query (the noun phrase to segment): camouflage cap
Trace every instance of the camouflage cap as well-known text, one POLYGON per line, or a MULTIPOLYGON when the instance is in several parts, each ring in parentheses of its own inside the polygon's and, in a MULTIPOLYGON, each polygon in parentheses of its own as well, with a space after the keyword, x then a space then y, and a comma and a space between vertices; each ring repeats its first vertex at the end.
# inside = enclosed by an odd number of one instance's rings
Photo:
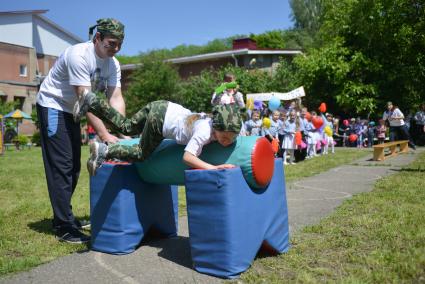
POLYGON ((232 105, 227 104, 225 105, 215 105, 212 111, 213 116, 212 120, 213 124, 213 129, 221 131, 230 131, 234 132, 239 133, 243 122, 239 107, 232 105))
POLYGON ((105 35, 110 35, 121 40, 125 39, 124 38, 124 25, 119 21, 115 19, 111 18, 104 18, 97 20, 97 31, 105 35))

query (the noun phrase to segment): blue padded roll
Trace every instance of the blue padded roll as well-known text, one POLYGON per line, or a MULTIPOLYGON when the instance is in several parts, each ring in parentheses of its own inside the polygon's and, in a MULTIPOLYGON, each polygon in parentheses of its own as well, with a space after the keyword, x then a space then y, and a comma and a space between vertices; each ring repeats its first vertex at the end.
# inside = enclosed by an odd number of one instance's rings
POLYGON ((187 206, 191 252, 195 270, 199 272, 225 278, 232 278, 236 277, 250 266, 262 244, 264 240, 278 252, 286 252, 289 248, 289 234, 287 204, 285 188, 284 174, 281 159, 275 159, 273 178, 267 188, 260 191, 254 191, 247 185, 240 168, 221 170, 189 170, 185 171, 187 206))
POLYGON ((176 236, 177 232, 178 212, 178 198, 177 186, 149 184, 141 180, 134 165, 130 164, 112 164, 104 163, 95 176, 90 179, 91 238, 91 248, 97 251, 114 254, 125 254, 133 252, 149 229, 154 227, 167 237, 176 236))

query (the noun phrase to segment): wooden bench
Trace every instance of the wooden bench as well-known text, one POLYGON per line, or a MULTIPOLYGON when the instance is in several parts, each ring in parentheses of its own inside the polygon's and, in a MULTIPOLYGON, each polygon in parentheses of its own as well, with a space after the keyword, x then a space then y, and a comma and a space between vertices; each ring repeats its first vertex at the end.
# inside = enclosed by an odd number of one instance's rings
POLYGON ((408 152, 408 140, 403 140, 399 141, 395 141, 376 145, 373 146, 374 150, 373 159, 375 161, 380 161, 385 160, 385 156, 384 151, 387 148, 391 149, 390 150, 390 155, 388 156, 394 156, 398 154, 399 153, 404 153, 408 152), (397 145, 400 148, 398 152, 396 152, 397 145))

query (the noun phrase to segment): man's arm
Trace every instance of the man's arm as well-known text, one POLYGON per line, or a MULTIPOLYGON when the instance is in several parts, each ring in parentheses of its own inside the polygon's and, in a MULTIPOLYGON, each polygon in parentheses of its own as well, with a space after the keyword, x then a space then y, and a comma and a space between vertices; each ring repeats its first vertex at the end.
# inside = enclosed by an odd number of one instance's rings
MULTIPOLYGON (((102 121, 97 117, 91 113, 87 113, 87 118, 90 124, 92 125, 100 139, 104 142, 115 143, 119 141, 119 138, 109 133, 106 127, 102 121)), ((125 116, 125 105, 124 101, 122 97, 121 89, 116 87, 108 88, 108 100, 109 104, 119 112, 125 116)), ((75 87, 78 97, 83 93, 85 89, 89 90, 89 87, 77 86, 75 87)))

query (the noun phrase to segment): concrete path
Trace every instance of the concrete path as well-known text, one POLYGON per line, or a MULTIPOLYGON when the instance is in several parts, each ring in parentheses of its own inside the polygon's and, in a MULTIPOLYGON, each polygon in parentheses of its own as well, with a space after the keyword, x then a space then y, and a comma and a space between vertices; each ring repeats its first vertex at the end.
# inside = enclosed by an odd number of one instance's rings
MULTIPOLYGON (((0 283, 152 283, 221 283, 220 279, 201 274, 192 269, 188 235, 187 217, 179 217, 179 236, 172 239, 149 241, 132 254, 121 256, 116 256, 90 251, 72 254, 36 268, 7 278, 0 279, 0 283)), ((293 232, 307 225, 316 223, 322 218, 328 215, 346 199, 351 197, 355 194, 372 190, 374 182, 384 176, 394 173, 403 166, 413 161, 417 155, 425 150, 424 148, 380 162, 367 161, 371 156, 354 162, 349 165, 341 166, 315 176, 287 185, 287 192, 289 215, 290 231, 293 232)))

